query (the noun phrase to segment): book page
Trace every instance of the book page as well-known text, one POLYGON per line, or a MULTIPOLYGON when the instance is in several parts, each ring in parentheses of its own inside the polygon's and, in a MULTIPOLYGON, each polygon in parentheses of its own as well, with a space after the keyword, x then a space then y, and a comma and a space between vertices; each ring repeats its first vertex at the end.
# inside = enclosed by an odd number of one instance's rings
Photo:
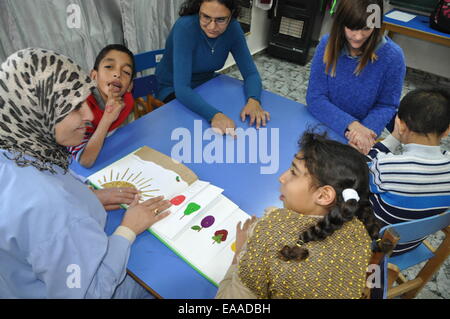
POLYGON ((194 219, 206 209, 208 205, 212 204, 223 191, 224 190, 213 185, 208 185, 197 194, 189 201, 185 201, 180 208, 175 211, 169 209, 172 213, 167 217, 152 226, 150 230, 157 232, 157 234, 172 239, 190 223, 194 219))
POLYGON ((179 193, 174 194, 172 198, 167 198, 171 203, 172 205, 169 210, 176 214, 180 210, 185 209, 188 202, 192 201, 192 199, 209 185, 211 184, 208 182, 197 180, 186 189, 179 193))
POLYGON ((222 281, 233 260, 236 248, 235 246, 236 242, 236 227, 239 222, 244 223, 248 219, 252 217, 240 209, 238 209, 221 225, 220 229, 228 230, 229 240, 223 242, 224 246, 214 255, 206 265, 202 265, 202 270, 208 277, 212 279, 218 284, 222 281))
POLYGON ((173 235, 172 231, 173 232, 178 233, 184 228, 184 224, 178 223, 174 216, 180 216, 184 211, 189 203, 202 191, 210 185, 210 183, 198 180, 190 185, 187 189, 180 193, 174 195, 170 200, 172 206, 167 210, 171 212, 171 214, 162 220, 152 226, 149 230, 156 233, 157 235, 166 240, 170 240, 173 235), (166 230, 172 228, 172 230, 166 230))
POLYGON ((180 235, 176 236, 173 241, 173 245, 188 258, 194 261, 200 267, 207 264, 223 247, 216 242, 213 238, 214 234, 226 219, 230 217, 234 211, 238 208, 237 205, 221 194, 217 201, 198 216, 188 226, 184 228, 180 235))
POLYGON ((188 188, 188 183, 180 177, 178 173, 164 168, 156 163, 149 161, 145 161, 132 153, 87 178, 97 188, 133 187, 141 191, 142 201, 162 195, 166 198, 172 198, 172 196, 179 193, 188 188))

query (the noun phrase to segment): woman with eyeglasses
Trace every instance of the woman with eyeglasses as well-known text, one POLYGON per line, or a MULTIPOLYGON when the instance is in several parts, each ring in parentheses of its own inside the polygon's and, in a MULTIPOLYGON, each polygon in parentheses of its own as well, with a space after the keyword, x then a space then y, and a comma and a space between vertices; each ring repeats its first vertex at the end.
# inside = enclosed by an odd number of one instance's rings
POLYGON ((384 36, 381 30, 383 14, 383 0, 339 0, 330 34, 323 37, 317 48, 312 62, 310 78, 306 99, 310 113, 335 131, 348 139, 349 143, 362 153, 367 154, 383 130, 396 113, 399 105, 406 68, 402 49, 390 39, 384 36))
POLYGON ((165 54, 155 70, 159 83, 158 99, 167 102, 176 98, 187 107, 209 121, 213 129, 233 135, 236 127, 234 121, 213 106, 208 103, 192 89, 215 77, 215 71, 222 69, 230 52, 236 61, 244 80, 244 87, 247 104, 243 108, 240 115, 243 122, 248 115, 250 119, 250 125, 256 124, 256 127, 265 126, 270 117, 269 113, 262 109, 260 99, 262 86, 261 79, 248 48, 244 34, 240 25, 236 19, 240 14, 239 0, 187 0, 182 5, 179 13, 180 17, 173 27, 166 41, 165 54))

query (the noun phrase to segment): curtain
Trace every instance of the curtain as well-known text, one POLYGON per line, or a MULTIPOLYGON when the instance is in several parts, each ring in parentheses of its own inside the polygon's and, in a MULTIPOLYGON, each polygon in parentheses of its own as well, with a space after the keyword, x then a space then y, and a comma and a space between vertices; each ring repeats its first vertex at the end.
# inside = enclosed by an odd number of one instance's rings
POLYGON ((174 22, 178 17, 178 9, 183 0, 0 0, 0 61, 4 61, 8 56, 18 50, 29 47, 37 47, 51 49, 71 57, 85 69, 90 70, 93 66, 95 58, 101 49, 108 44, 118 43, 127 45, 133 53, 164 48, 166 39, 174 22), (80 11, 72 10, 73 6, 80 11))
POLYGON ((121 6, 125 40, 129 48, 134 52, 142 52, 152 50, 163 49, 165 46, 165 41, 170 31, 172 26, 178 17, 178 11, 181 5, 184 0, 121 0, 121 6))

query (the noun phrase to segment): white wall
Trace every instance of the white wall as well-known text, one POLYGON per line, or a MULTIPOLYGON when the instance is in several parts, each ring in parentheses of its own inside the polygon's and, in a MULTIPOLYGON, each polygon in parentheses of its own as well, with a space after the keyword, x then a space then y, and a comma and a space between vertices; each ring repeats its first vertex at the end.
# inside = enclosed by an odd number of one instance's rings
MULTIPOLYGON (((268 40, 270 24, 270 21, 267 17, 267 13, 268 12, 254 6, 253 5, 252 12, 252 17, 251 28, 250 33, 246 35, 247 41, 251 54, 253 55, 267 48, 268 46, 268 40)), ((228 59, 225 64, 224 69, 236 64, 230 53, 230 55, 228 59)))

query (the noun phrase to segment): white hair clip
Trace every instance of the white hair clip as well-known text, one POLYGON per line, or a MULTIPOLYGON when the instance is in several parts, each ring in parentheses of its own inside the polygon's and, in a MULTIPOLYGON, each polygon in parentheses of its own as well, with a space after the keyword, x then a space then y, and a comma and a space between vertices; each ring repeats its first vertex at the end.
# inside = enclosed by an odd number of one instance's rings
POLYGON ((354 199, 358 202, 360 199, 359 195, 358 195, 357 191, 351 188, 347 188, 342 192, 342 196, 344 200, 344 202, 346 202, 351 199, 354 199))

